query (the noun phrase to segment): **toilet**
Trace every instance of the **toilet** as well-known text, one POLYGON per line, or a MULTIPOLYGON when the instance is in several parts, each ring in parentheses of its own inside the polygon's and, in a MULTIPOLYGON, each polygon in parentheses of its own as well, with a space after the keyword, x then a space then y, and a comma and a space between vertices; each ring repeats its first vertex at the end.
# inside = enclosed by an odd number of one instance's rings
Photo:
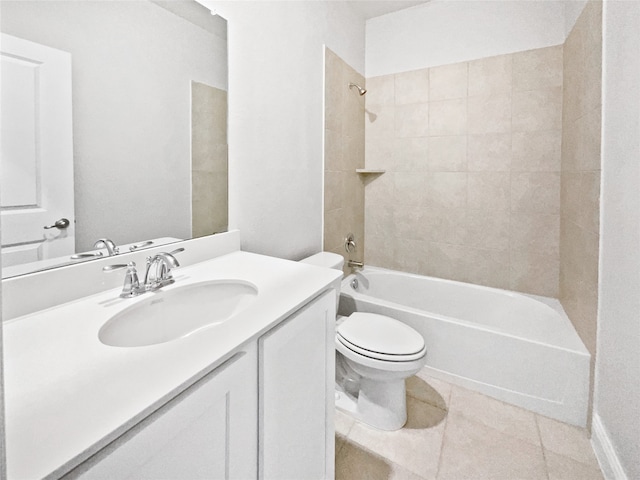
MULTIPOLYGON (((338 316, 336 324, 336 407, 360 421, 381 430, 396 430, 402 428, 407 419, 405 379, 415 374, 425 365, 426 349, 423 337, 412 328, 391 317, 372 313, 354 312, 348 317, 338 316)), ((345 260, 341 255, 328 252, 321 252, 300 261, 308 264, 329 268, 342 269, 345 260)))

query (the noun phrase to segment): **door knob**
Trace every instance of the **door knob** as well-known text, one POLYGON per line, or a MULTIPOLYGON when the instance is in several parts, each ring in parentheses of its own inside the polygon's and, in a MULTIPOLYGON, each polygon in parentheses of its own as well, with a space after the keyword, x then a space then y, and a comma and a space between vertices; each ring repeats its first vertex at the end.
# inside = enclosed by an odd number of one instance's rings
POLYGON ((45 229, 49 229, 56 228, 61 230, 64 229, 68 228, 70 224, 69 220, 65 218, 62 218, 58 220, 52 225, 42 227, 45 229))

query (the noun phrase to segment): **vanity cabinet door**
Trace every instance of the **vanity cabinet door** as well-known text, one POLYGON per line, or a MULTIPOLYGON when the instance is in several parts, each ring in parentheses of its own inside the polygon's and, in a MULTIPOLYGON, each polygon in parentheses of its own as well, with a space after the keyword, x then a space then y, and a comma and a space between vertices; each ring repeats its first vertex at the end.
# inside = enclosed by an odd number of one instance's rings
POLYGON ((259 478, 267 480, 321 480, 334 478, 334 435, 333 426, 334 404, 334 368, 335 290, 324 294, 259 339, 259 395, 260 403, 259 478))
POLYGON ((235 479, 244 480, 257 478, 257 351, 253 344, 169 402, 79 467, 68 474, 67 478, 118 480, 123 479, 148 480, 171 479, 235 479))

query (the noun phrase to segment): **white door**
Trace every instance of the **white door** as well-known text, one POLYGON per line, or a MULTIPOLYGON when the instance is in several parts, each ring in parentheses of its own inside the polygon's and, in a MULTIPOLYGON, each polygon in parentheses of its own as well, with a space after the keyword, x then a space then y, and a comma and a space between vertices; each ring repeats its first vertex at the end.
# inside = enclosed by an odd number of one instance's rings
POLYGON ((0 181, 2 264, 8 266, 72 254, 75 249, 75 239, 73 181, 72 107, 71 78, 71 57, 69 53, 11 36, 2 33, 0 40, 1 104, 0 128, 1 132, 0 181), (70 221, 67 228, 43 228, 53 225, 63 217, 70 221))

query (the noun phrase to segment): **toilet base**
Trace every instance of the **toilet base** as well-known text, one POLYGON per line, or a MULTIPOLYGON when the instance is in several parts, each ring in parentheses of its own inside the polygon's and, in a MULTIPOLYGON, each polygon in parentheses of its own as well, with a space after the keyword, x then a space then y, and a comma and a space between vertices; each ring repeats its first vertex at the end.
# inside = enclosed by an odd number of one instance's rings
POLYGON ((356 397, 342 389, 340 385, 336 384, 336 407, 361 422, 381 430, 390 431, 398 430, 405 425, 407 418, 405 379, 397 379, 386 382, 373 381, 361 378, 359 393, 356 397))

